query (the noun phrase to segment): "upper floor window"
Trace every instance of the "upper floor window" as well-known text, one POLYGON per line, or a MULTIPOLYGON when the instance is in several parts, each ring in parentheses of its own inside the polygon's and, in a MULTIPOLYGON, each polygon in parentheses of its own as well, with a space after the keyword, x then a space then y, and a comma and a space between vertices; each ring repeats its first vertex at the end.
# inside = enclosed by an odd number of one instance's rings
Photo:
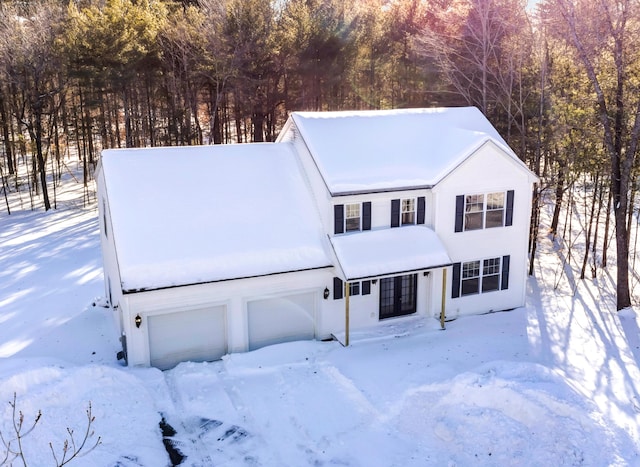
POLYGON ((510 190, 506 192, 496 192, 484 194, 460 195, 456 197, 455 231, 458 232, 488 228, 507 226, 512 225, 513 215, 514 190, 510 190))
POLYGON ((467 195, 465 198, 465 203, 464 230, 474 230, 483 228, 484 208, 484 195, 467 195))
POLYGON ((334 205, 334 234, 340 234, 346 232, 365 230, 371 230, 371 202, 358 203, 340 204, 334 205))
POLYGON ((401 204, 401 221, 402 225, 415 224, 415 198, 410 198, 408 199, 402 199, 401 204))
POLYGON ((505 193, 502 192, 498 193, 491 193, 487 195, 486 205, 485 226, 487 228, 496 227, 500 227, 504 225, 505 193))
POLYGON ((391 214, 390 227, 398 227, 402 225, 425 224, 425 214, 426 208, 425 197, 419 197, 415 198, 395 199, 391 199, 391 214))
POLYGON ((356 204, 346 204, 345 207, 346 212, 345 219, 345 232, 354 231, 359 231, 361 227, 361 207, 360 202, 356 204))

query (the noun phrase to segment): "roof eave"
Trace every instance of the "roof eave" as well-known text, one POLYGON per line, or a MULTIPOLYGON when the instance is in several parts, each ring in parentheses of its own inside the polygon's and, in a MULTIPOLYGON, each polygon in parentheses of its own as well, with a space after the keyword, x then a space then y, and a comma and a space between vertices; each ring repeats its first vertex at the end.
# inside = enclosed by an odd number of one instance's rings
POLYGON ((390 193, 406 191, 425 190, 432 189, 434 185, 432 184, 427 184, 423 185, 416 185, 397 187, 392 187, 373 189, 354 190, 334 191, 330 191, 330 195, 333 197, 342 197, 360 195, 374 194, 385 193, 390 193))
POLYGON ((344 280, 348 282, 351 281, 356 281, 374 279, 378 279, 388 277, 394 277, 400 275, 405 275, 417 273, 421 271, 428 271, 452 266, 454 264, 451 262, 446 263, 407 270, 391 271, 382 274, 370 276, 348 277, 347 278, 345 274, 344 280))
POLYGON ((274 276, 276 275, 292 273, 296 273, 333 268, 334 264, 326 264, 328 265, 306 268, 298 269, 276 272, 261 274, 247 276, 233 277, 221 279, 189 283, 171 285, 154 287, 145 287, 128 289, 122 288, 122 294, 127 295, 138 293, 165 290, 184 287, 204 285, 240 280, 274 276))

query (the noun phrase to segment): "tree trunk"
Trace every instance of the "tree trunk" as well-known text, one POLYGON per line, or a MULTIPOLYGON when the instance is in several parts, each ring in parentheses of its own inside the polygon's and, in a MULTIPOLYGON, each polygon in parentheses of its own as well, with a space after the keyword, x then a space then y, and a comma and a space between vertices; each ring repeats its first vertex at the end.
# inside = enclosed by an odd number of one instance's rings
POLYGON ((264 142, 264 125, 265 117, 263 113, 259 111, 255 111, 252 115, 252 122, 253 134, 252 136, 253 142, 264 142))
POLYGON ((554 211, 550 228, 553 238, 556 236, 561 208, 562 206, 563 196, 565 189, 564 185, 565 183, 566 163, 563 159, 556 157, 558 165, 558 170, 556 187, 555 192, 555 202, 554 211))
POLYGON ((5 149, 5 153, 7 164, 7 168, 9 175, 13 175, 15 172, 14 159, 12 150, 12 146, 10 140, 9 124, 4 98, 2 92, 0 92, 0 117, 2 128, 2 132, 4 143, 5 149))
POLYGON ((604 191, 605 191, 604 181, 601 179, 598 189, 598 207, 596 216, 596 220, 594 234, 592 245, 592 268, 591 266, 592 279, 595 279, 597 275, 597 261, 596 256, 597 250, 598 236, 603 200, 604 191))
POLYGON ((43 132, 42 127, 42 114, 39 108, 35 112, 34 118, 35 127, 32 135, 34 138, 36 145, 36 154, 41 187, 42 191, 44 206, 46 211, 50 210, 51 208, 48 192, 46 174, 46 166, 43 152, 42 143, 43 132))
MULTIPOLYGON (((594 184, 594 189, 591 206, 590 212, 588 220, 588 227, 586 235, 585 244, 585 251, 580 275, 580 279, 584 280, 585 276, 585 272, 587 267, 590 247, 591 238, 595 212, 596 201, 598 193, 598 181, 600 175, 596 174, 596 178, 594 184)), ((586 201, 586 195, 585 197, 585 203, 586 201)))

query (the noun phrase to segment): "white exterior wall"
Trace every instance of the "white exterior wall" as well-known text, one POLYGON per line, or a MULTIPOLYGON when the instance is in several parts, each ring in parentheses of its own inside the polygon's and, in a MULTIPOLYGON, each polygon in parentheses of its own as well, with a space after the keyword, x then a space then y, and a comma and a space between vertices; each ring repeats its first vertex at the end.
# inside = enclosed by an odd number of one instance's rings
POLYGON ((527 253, 531 205, 533 176, 493 143, 487 143, 433 189, 434 197, 437 206, 435 210, 435 230, 444 244, 453 262, 462 262, 510 255, 509 289, 471 295, 454 299, 451 292, 452 276, 450 267, 447 279, 447 318, 454 318, 459 315, 471 314, 510 309, 521 306, 525 303, 527 253), (513 225, 462 232, 455 232, 456 195, 464 195, 507 191, 514 190, 513 225))
POLYGON ((104 174, 102 170, 98 169, 97 176, 98 214, 99 218, 101 249, 103 262, 105 298, 110 301, 110 305, 114 313, 114 318, 118 324, 118 328, 122 334, 124 329, 120 306, 122 299, 121 280, 119 272, 112 225, 111 220, 108 197, 105 191, 104 174))
POLYGON ((322 224, 325 228, 325 232, 333 232, 332 227, 330 231, 326 229, 326 225, 333 222, 333 212, 329 213, 324 207, 331 203, 331 197, 326 185, 317 168, 313 159, 310 154, 306 145, 296 132, 296 136, 293 140, 294 147, 298 161, 302 168, 301 172, 305 178, 310 189, 321 219, 322 224))
MULTIPOLYGON (((180 287, 128 294, 124 295, 121 304, 123 316, 124 331, 127 337, 128 364, 134 365, 148 366, 150 362, 148 324, 148 317, 179 311, 194 310, 206 307, 222 305, 226 307, 227 344, 229 352, 242 352, 247 350, 249 345, 248 338, 247 301, 288 295, 296 293, 314 292, 317 297, 315 310, 316 338, 328 337, 323 320, 323 294, 325 287, 331 288, 333 273, 330 269, 324 269, 298 272, 180 287), (135 325, 135 317, 138 313, 143 320, 139 329, 135 325)), ((278 323, 274 321, 273 326, 277 328, 278 323)))
MULTIPOLYGON (((371 202, 371 230, 391 228, 391 201, 394 199, 401 199, 425 197, 425 226, 432 227, 432 218, 433 212, 431 190, 423 189, 419 190, 409 190, 341 196, 337 196, 332 198, 329 204, 325 206, 325 210, 324 218, 328 218, 328 223, 324 225, 326 230, 332 237, 334 230, 334 205, 371 202)), ((417 200, 415 208, 417 209, 417 200)))
MULTIPOLYGON (((425 276, 423 272, 417 272, 417 293, 416 312, 415 314, 379 320, 380 278, 371 283, 371 293, 367 295, 356 295, 349 298, 350 329, 354 330, 364 328, 373 327, 381 323, 387 323, 394 320, 416 315, 429 316, 439 316, 442 284, 442 270, 434 270, 425 276)), ((325 334, 336 334, 344 332, 346 323, 345 314, 346 302, 345 298, 334 300, 333 295, 333 290, 330 285, 330 295, 328 300, 324 301, 322 309, 323 330, 325 334)))

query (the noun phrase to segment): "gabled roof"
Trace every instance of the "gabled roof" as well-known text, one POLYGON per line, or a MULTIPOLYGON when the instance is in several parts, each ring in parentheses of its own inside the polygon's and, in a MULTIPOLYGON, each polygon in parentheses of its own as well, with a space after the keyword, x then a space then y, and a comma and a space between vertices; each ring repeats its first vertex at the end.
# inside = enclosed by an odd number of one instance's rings
POLYGON ((331 195, 375 192, 430 187, 435 185, 483 144, 489 140, 494 142, 510 156, 519 161, 517 157, 483 114, 476 107, 404 109, 395 110, 320 112, 293 112, 290 117, 309 150, 331 195))
POLYGON ((108 195, 113 232, 124 291, 145 290, 263 275, 331 266, 328 242, 323 232, 316 207, 306 186, 290 144, 264 144, 105 150, 101 163, 108 195))

